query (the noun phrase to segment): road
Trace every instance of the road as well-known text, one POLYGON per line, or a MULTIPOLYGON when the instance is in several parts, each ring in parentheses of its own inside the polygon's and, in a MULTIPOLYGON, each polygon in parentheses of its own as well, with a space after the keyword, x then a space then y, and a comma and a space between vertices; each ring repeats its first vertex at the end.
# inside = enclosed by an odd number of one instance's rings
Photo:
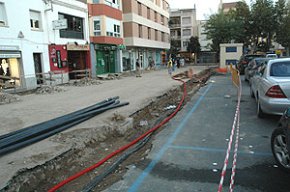
MULTIPOLYGON (((192 99, 188 104, 153 140, 153 147, 146 160, 139 164, 131 166, 123 179, 106 190, 106 192, 113 191, 145 192, 149 191, 170 192, 217 191, 221 173, 224 162, 227 145, 234 119, 235 110, 237 103, 237 91, 233 86, 229 76, 213 76, 207 85, 200 90, 192 99)), ((276 127, 279 117, 268 116, 266 119, 258 119, 255 113, 256 107, 255 100, 250 97, 248 85, 244 82, 241 106, 241 112, 240 133, 235 184, 234 192, 290 192, 290 175, 285 173, 276 167, 274 159, 271 153, 270 144, 271 131, 276 127)), ((228 192, 232 163, 232 158, 230 158, 230 162, 228 167, 223 189, 228 192)))

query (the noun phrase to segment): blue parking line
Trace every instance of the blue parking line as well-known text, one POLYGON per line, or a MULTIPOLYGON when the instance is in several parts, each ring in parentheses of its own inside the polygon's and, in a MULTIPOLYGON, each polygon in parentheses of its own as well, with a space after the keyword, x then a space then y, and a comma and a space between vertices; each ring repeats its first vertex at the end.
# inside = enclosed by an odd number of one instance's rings
POLYGON ((128 192, 133 192, 137 191, 140 186, 145 179, 159 161, 165 152, 170 146, 176 138, 177 136, 180 132, 184 128, 186 123, 189 119, 194 111, 195 111, 202 101, 207 93, 212 88, 213 84, 209 84, 209 85, 202 95, 199 98, 192 108, 182 120, 178 127, 167 141, 166 143, 156 155, 155 157, 141 174, 135 181, 132 185, 128 190, 128 192))
MULTIPOLYGON (((184 150, 200 151, 207 152, 213 152, 220 153, 224 153, 227 151, 224 149, 212 148, 200 147, 186 146, 182 146, 170 145, 172 146, 168 146, 173 149, 184 150)), ((272 156, 272 153, 266 152, 253 152, 253 153, 246 151, 238 151, 238 154, 245 155, 260 156, 264 156, 269 157, 267 156, 272 156)), ((233 153, 233 151, 230 152, 233 153)))

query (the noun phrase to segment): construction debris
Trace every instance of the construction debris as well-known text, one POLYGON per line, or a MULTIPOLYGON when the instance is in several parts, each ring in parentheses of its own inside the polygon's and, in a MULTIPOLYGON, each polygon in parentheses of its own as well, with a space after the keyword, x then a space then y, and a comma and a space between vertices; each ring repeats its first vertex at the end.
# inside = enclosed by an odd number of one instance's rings
POLYGON ((18 96, 6 93, 0 93, 0 105, 7 104, 15 102, 20 101, 20 98, 18 96))
POLYGON ((39 94, 50 94, 62 92, 66 91, 62 88, 57 86, 41 85, 41 87, 37 88, 36 92, 34 93, 39 94))
POLYGON ((107 74, 103 75, 98 75, 97 78, 101 80, 110 80, 121 79, 121 75, 119 74, 107 74))
POLYGON ((70 86, 77 86, 81 87, 85 86, 98 85, 103 83, 95 79, 84 79, 86 78, 78 80, 70 81, 69 82, 67 85, 70 86))

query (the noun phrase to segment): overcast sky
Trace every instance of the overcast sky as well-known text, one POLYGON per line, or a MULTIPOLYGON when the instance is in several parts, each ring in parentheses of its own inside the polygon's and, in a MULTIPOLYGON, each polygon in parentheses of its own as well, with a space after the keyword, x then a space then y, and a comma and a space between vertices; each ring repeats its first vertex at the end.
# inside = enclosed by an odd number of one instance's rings
MULTIPOLYGON (((199 20, 206 19, 206 17, 212 14, 217 12, 220 1, 221 0, 169 0, 170 7, 173 8, 193 8, 194 6, 194 4, 196 4, 197 14, 197 19, 199 20)), ((222 1, 226 3, 229 2, 235 2, 239 0, 224 0, 222 1)), ((251 2, 249 1, 251 0, 246 0, 247 3, 251 2)))

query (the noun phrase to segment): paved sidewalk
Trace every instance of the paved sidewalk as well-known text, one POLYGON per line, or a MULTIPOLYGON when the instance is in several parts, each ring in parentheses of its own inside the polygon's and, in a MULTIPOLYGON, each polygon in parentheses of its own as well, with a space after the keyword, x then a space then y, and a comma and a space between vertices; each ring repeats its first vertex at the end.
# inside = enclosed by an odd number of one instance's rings
MULTIPOLYGON (((0 135, 32 125, 78 110, 110 97, 120 96, 120 102, 130 102, 130 105, 114 110, 105 113, 89 120, 67 131, 85 128, 92 128, 100 124, 109 117, 116 111, 124 116, 128 116, 147 105, 150 101, 175 87, 180 85, 180 83, 172 80, 165 69, 142 73, 142 78, 137 78, 134 76, 124 77, 119 80, 105 81, 101 84, 84 87, 64 87, 67 91, 54 94, 38 95, 32 94, 19 97, 22 101, 0 106, 0 120, 1 124, 0 135)), ((0 189, 2 189, 7 183, 20 169, 27 168, 32 168, 48 161, 70 149, 71 145, 56 143, 48 139, 12 153, 0 158, 0 189)), ((194 73, 198 73, 207 67, 195 67, 189 66, 177 70, 175 73, 177 73, 193 68, 194 73)))

